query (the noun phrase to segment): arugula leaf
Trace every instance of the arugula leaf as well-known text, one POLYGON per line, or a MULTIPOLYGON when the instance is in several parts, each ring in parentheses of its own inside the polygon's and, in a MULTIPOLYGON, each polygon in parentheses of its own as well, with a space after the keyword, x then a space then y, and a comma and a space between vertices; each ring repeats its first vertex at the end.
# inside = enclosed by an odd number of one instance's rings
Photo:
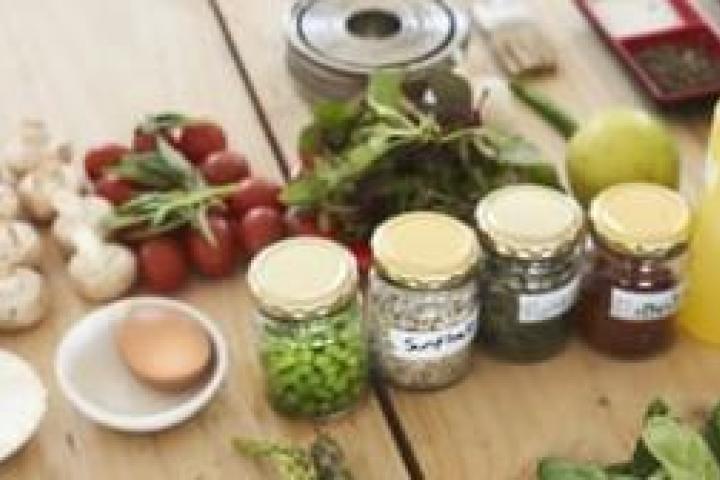
POLYGON ((648 419, 645 429, 642 434, 642 438, 649 452, 656 458, 668 475, 670 480, 720 480, 720 469, 715 458, 701 435, 690 428, 679 424, 676 420, 667 416, 653 416, 648 419))

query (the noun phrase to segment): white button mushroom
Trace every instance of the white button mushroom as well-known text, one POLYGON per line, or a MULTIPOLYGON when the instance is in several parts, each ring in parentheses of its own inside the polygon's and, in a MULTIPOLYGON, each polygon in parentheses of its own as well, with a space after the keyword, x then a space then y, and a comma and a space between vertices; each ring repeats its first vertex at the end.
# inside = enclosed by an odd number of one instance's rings
POLYGON ((100 239, 104 239, 107 235, 106 221, 112 213, 113 207, 108 200, 94 195, 80 196, 71 192, 63 191, 55 195, 52 202, 58 213, 52 227, 53 236, 64 250, 71 251, 74 247, 73 237, 79 229, 88 228, 100 239))
POLYGON ((46 222, 52 219, 56 212, 51 199, 60 191, 67 191, 78 194, 82 189, 83 185, 82 177, 73 165, 58 163, 44 166, 26 175, 19 183, 18 191, 23 207, 34 220, 41 222, 46 222))
POLYGON ((23 267, 14 267, 0 272, 0 331, 8 331, 21 329, 33 326, 39 322, 47 312, 49 303, 47 288, 43 276, 31 269, 23 267))
POLYGON ((17 178, 8 166, 4 164, 0 161, 0 183, 13 187, 17 184, 17 178))
POLYGON ((94 301, 105 301, 117 298, 129 290, 135 281, 137 268, 135 257, 130 249, 119 244, 105 243, 88 229, 81 229, 72 237, 76 253, 71 257, 68 267, 69 273, 79 292, 84 298, 94 301))
POLYGON ((33 226, 23 221, 5 221, 0 223, 0 268, 4 267, 27 266, 35 266, 40 264, 42 252, 42 242, 37 232, 33 226))
POLYGON ((11 220, 18 217, 20 212, 20 203, 16 192, 12 185, 4 183, 0 180, 0 221, 7 220, 11 220))
POLYGON ((4 146, 1 156, 2 163, 8 166, 13 172, 19 176, 24 175, 38 167, 49 158, 56 154, 52 152, 51 139, 43 120, 29 119, 22 123, 17 134, 4 146))

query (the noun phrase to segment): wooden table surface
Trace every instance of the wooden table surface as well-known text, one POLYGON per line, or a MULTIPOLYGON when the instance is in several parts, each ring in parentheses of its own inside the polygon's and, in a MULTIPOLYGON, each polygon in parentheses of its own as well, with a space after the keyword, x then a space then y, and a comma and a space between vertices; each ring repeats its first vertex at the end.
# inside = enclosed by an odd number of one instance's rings
MULTIPOLYGON (((273 413, 263 398, 243 271, 220 283, 197 280, 178 296, 206 310, 220 325, 231 345, 232 365, 228 381, 208 409, 178 428, 152 435, 130 435, 104 430, 77 414, 59 393, 52 371, 54 349, 67 328, 94 306, 81 302, 69 288, 59 251, 47 240, 45 270, 53 286, 54 312, 36 330, 0 338, 0 347, 20 353, 38 369, 50 391, 50 409, 37 435, 22 451, 0 466, 1 480, 214 480, 267 478, 267 471, 233 453, 228 442, 236 434, 307 442, 318 428, 331 432, 344 445, 358 480, 459 480, 470 479, 497 480, 533 479, 535 459, 548 453, 611 460, 628 451, 636 433, 641 412, 650 398, 661 393, 678 406, 680 414, 689 415, 720 398, 720 377, 709 374, 720 369, 720 353, 684 339, 668 354, 645 362, 620 363, 594 353, 575 340, 565 352, 549 362, 530 366, 501 364, 478 352, 470 378, 450 389, 427 394, 380 389, 351 414, 323 424, 287 420, 273 413)), ((39 116, 72 141, 79 154, 96 142, 128 139, 132 126, 143 113, 170 109, 206 114, 227 126, 232 146, 247 153, 255 172, 277 180, 298 167, 293 148, 297 131, 309 115, 285 68, 280 14, 286 4, 281 0, 126 0, 117 2, 90 0, 0 0, 0 137, 6 137, 24 117, 39 116)), ((610 54, 568 0, 528 0, 561 53, 560 71, 537 83, 582 118, 611 105, 630 104, 653 109, 617 61, 610 54)), ((688 192, 699 180, 709 124, 709 109, 664 115, 682 145, 688 192)), ((540 145, 550 159, 562 161, 563 142, 529 114, 517 129, 540 145)), ((475 80, 495 71, 480 39, 474 38, 463 69, 475 80)))

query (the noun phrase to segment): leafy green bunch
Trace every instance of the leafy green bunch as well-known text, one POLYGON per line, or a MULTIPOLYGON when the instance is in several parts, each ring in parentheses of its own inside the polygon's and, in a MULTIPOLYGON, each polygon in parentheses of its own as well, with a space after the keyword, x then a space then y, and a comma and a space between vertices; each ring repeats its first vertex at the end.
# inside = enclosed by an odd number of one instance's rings
POLYGON ((656 400, 647 408, 643 429, 634 451, 629 461, 604 467, 593 464, 573 462, 554 458, 547 458, 541 461, 538 467, 538 480, 720 480, 720 404, 714 408, 701 434, 681 423, 673 417, 669 407, 662 400, 656 400))
POLYGON ((411 210, 436 210, 470 221, 477 202, 491 190, 512 183, 534 183, 560 187, 555 168, 543 161, 537 149, 522 138, 481 126, 474 107, 472 91, 466 79, 447 71, 437 71, 420 80, 406 81, 400 74, 382 71, 371 77, 365 97, 347 103, 328 102, 315 105, 313 122, 301 132, 299 143, 301 155, 310 160, 302 173, 285 187, 281 198, 285 203, 315 211, 323 222, 331 223, 345 238, 366 238, 377 224, 392 215, 411 210))

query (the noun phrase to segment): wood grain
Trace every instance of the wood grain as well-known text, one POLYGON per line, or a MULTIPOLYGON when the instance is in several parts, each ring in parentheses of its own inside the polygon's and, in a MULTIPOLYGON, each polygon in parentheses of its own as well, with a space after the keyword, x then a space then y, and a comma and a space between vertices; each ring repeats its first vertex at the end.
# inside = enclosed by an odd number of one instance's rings
MULTIPOLYGON (((232 146, 248 154, 255 172, 279 180, 278 168, 212 12, 204 0, 132 0, 112 2, 89 0, 31 0, 22 2, 0 2, 0 118, 0 136, 6 137, 22 118, 39 115, 72 140, 80 153, 89 145, 110 140, 129 141, 130 130, 141 114, 170 109, 209 115, 227 127, 232 146)), ((232 278, 221 282, 204 282, 198 279, 180 296, 205 310, 218 321, 231 346, 232 365, 227 384, 208 409, 187 424, 164 433, 141 436, 111 432, 93 424, 76 413, 58 392, 52 371, 54 350, 65 329, 92 307, 79 300, 69 286, 61 258, 50 240, 46 243, 45 269, 52 285, 55 312, 36 330, 13 336, 0 336, 0 347, 18 352, 36 366, 50 391, 50 409, 36 437, 19 454, 0 466, 0 479, 5 480, 163 480, 267 479, 267 471, 233 453, 228 443, 232 435, 260 436, 283 440, 309 441, 316 428, 327 429, 346 445, 353 469, 362 469, 368 479, 407 478, 376 400, 371 397, 350 416, 322 425, 286 420, 273 413, 265 402, 255 348, 250 305, 241 270, 232 278)))
MULTIPOLYGON (((478 352, 472 373, 464 382, 447 390, 423 394, 392 390, 391 395, 397 416, 427 480, 462 480, 466 479, 511 480, 533 479, 536 459, 547 454, 596 459, 600 461, 622 460, 634 441, 645 405, 656 395, 666 396, 683 416, 695 418, 700 410, 713 404, 720 396, 720 381, 708 375, 720 366, 720 353, 684 339, 670 353, 641 363, 618 362, 593 352, 576 339, 563 354, 548 362, 529 366, 505 364, 478 352)), ((663 117, 680 143, 684 164, 684 191, 693 197, 702 176, 702 164, 709 127, 710 109, 701 107, 679 112, 660 112, 647 98, 622 65, 603 44, 569 0, 527 0, 558 51, 560 62, 558 73, 532 83, 555 98, 580 119, 588 119, 596 112, 614 106, 639 106, 663 117)), ((262 2, 242 3, 232 0, 217 0, 271 127, 291 164, 296 164, 294 142, 299 126, 308 120, 307 106, 300 100, 281 56, 265 53, 283 49, 282 26, 276 19, 287 2, 262 2), (255 48, 260 43, 269 50, 255 48)), ((562 168, 565 143, 533 115, 521 115, 515 128, 539 145, 549 159, 562 168)), ((475 33, 462 68, 474 82, 498 72, 482 40, 475 33)), ((703 0, 717 20, 720 10, 713 0, 703 0)))

